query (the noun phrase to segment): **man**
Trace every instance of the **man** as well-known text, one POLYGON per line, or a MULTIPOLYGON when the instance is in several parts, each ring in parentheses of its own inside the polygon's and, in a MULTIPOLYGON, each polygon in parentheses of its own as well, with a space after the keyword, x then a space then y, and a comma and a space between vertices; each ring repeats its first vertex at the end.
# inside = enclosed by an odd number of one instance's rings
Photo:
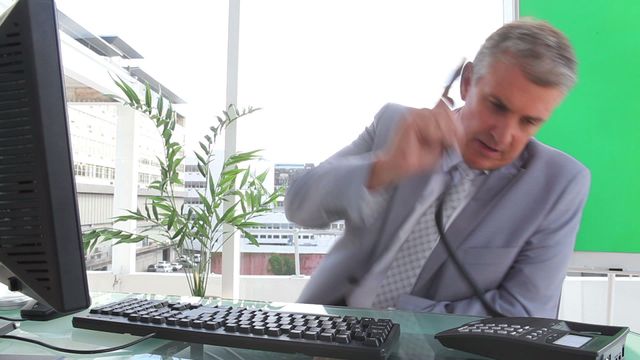
POLYGON ((480 300, 485 300, 495 311, 508 316, 556 317, 561 289, 591 181, 589 171, 574 159, 535 140, 534 136, 575 83, 576 62, 573 51, 565 36, 545 22, 521 20, 505 25, 488 38, 472 63, 467 63, 462 71, 460 94, 466 105, 453 112, 441 101, 432 109, 413 109, 391 104, 382 108, 371 125, 350 145, 299 178, 290 186, 284 203, 288 219, 304 226, 321 227, 341 218, 345 220, 346 230, 311 278, 300 298, 299 302, 481 315, 493 314, 480 300), (444 204, 445 237, 485 299, 478 297, 449 256, 435 226, 435 211, 440 203, 444 204))

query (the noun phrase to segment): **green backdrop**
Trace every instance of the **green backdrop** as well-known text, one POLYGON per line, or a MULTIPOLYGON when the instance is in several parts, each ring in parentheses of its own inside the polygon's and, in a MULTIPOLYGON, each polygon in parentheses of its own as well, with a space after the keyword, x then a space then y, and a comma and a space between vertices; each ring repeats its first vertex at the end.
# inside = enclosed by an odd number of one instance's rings
POLYGON ((580 1, 558 0, 520 0, 520 17, 529 16, 546 20, 567 34, 575 48, 579 63, 578 84, 536 137, 542 141, 569 153, 587 166, 592 172, 592 184, 576 246, 577 251, 620 252, 640 252, 640 172, 640 50, 640 0, 590 0, 580 1))

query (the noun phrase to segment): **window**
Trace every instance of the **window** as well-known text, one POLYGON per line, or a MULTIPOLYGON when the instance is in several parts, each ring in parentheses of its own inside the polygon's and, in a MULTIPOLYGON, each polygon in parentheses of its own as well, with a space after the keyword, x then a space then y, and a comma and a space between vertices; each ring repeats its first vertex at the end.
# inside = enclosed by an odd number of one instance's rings
POLYGON ((185 172, 190 173, 197 173, 200 171, 197 169, 197 165, 185 165, 185 172))
MULTIPOLYGON (((502 24, 502 0, 405 1, 271 0, 242 0, 238 90, 239 107, 255 106, 263 109, 238 122, 237 150, 263 149, 264 162, 272 169, 268 181, 270 186, 286 188, 294 179, 352 141, 372 120, 378 109, 389 101, 422 107, 435 104, 447 77, 463 55, 471 59, 486 36, 502 24)), ((189 157, 208 127, 211 117, 225 108, 227 27, 228 2, 190 0, 158 2, 154 0, 108 0, 88 2, 81 0, 57 0, 58 9, 95 34, 117 35, 145 57, 132 62, 142 63, 143 69, 188 103, 175 106, 186 115, 183 122, 185 153, 189 157), (165 19, 170 19, 171 26, 159 26, 165 19)), ((74 153, 74 170, 79 182, 88 183, 91 176, 113 186, 116 171, 115 146, 117 107, 93 104, 82 107, 77 103, 70 118, 74 148, 87 149, 87 156, 74 153)), ((344 230, 344 222, 335 222, 322 229, 304 229, 288 222, 283 212, 284 201, 280 198, 274 211, 251 230, 260 240, 268 240, 266 230, 271 229, 271 240, 287 238, 287 245, 280 245, 273 253, 294 254, 294 242, 298 240, 302 274, 310 275, 344 230)), ((159 166, 156 156, 161 156, 151 141, 157 134, 140 130, 141 143, 138 160, 138 178, 141 189, 158 178, 159 166)), ((241 274, 270 274, 270 268, 251 264, 266 264, 274 249, 242 244, 241 274)), ((183 163, 186 204, 200 205, 196 192, 207 188, 204 182, 187 174, 198 174, 197 166, 183 163)), ((86 91, 87 85, 71 83, 86 91)), ((137 269, 146 268, 139 258, 137 269)))
MULTIPOLYGON (((242 106, 260 106, 261 110, 238 124, 238 149, 245 150, 260 148, 266 160, 274 166, 273 185, 286 187, 298 176, 354 140, 372 120, 378 109, 389 101, 417 107, 430 107, 437 101, 447 78, 464 56, 471 59, 486 36, 502 24, 502 0, 472 1, 463 0, 439 2, 421 1, 352 1, 242 0, 238 103, 242 106)), ((311 274, 321 259, 339 238, 344 228, 344 222, 337 222, 320 229, 310 229, 298 234, 302 274, 311 274)), ((241 264, 242 273, 257 272, 255 257, 267 251, 247 245, 242 247, 241 264)), ((295 237, 297 227, 289 223, 282 214, 283 201, 279 201, 272 216, 282 218, 277 227, 266 224, 267 228, 280 229, 281 235, 295 237)), ((292 245, 278 250, 283 253, 294 254, 292 245)), ((258 273, 270 273, 267 268, 258 273)))

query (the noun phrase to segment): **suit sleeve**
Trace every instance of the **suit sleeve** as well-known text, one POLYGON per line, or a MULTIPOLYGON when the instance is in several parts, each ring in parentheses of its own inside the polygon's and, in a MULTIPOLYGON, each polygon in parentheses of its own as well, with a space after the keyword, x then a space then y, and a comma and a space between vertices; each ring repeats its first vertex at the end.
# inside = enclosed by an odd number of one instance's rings
POLYGON ((306 227, 323 227, 337 220, 344 220, 355 225, 366 225, 381 209, 388 192, 383 189, 378 191, 369 191, 366 186, 375 157, 375 152, 381 146, 377 142, 382 120, 399 107, 388 104, 381 109, 376 116, 374 122, 365 129, 355 141, 335 154, 315 168, 308 171, 293 181, 288 188, 285 198, 285 213, 289 220, 306 227))
MULTIPOLYGON (((485 292, 485 298, 501 313, 507 316, 533 316, 555 318, 557 314, 560 293, 572 252, 590 185, 590 173, 586 168, 582 168, 568 183, 562 196, 557 200, 538 229, 534 233, 519 253, 514 263, 497 289, 492 289, 485 292)), ((411 295, 402 295, 395 306, 400 309, 446 313, 473 314, 485 316, 489 314, 476 296, 456 301, 435 301, 411 295)))

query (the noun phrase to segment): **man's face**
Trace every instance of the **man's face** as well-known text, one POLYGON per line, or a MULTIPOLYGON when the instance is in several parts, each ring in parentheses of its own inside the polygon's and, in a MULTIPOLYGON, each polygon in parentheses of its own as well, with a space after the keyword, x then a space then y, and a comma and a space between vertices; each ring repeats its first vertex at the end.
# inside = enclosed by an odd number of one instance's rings
POLYGON ((459 113, 464 133, 464 139, 460 147, 465 162, 472 168, 487 170, 497 169, 510 163, 518 157, 532 136, 534 136, 562 100, 565 94, 560 88, 539 86, 529 81, 517 66, 500 60, 495 60, 484 75, 472 81, 473 66, 468 63, 464 70, 461 85, 461 96, 466 103, 459 113))

